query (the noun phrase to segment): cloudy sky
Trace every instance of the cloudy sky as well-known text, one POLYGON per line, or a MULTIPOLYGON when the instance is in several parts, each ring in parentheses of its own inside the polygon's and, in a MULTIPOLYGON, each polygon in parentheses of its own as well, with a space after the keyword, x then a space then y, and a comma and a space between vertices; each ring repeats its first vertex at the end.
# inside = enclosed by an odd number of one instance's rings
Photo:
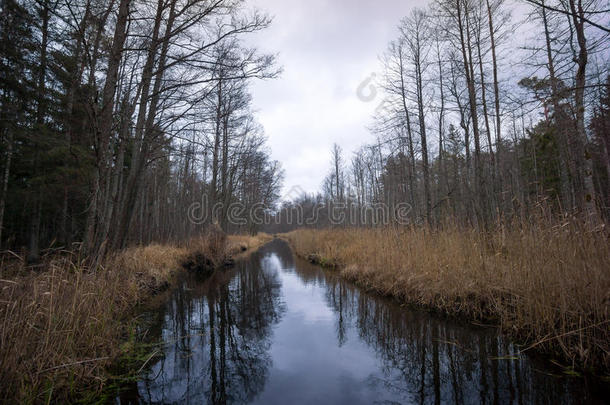
POLYGON ((362 144, 372 139, 365 126, 370 125, 372 114, 380 99, 367 102, 360 100, 356 93, 359 85, 379 69, 378 56, 386 49, 388 42, 397 36, 397 25, 413 6, 425 6, 426 2, 418 0, 253 0, 249 3, 267 12, 275 18, 269 30, 256 34, 252 40, 261 51, 279 54, 278 60, 284 70, 280 79, 257 82, 253 85, 254 103, 259 121, 265 128, 274 159, 281 161, 285 172, 284 193, 298 185, 308 192, 317 191, 330 167, 330 149, 335 141, 344 149, 346 159, 362 144))

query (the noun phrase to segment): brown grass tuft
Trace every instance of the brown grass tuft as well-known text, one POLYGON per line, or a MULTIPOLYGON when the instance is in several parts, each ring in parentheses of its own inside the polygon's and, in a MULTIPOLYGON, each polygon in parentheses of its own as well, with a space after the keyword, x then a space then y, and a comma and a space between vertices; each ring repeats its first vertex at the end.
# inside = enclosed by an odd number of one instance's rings
POLYGON ((227 249, 230 255, 238 255, 243 252, 255 250, 264 244, 269 242, 274 238, 270 235, 265 233, 259 233, 256 235, 233 235, 229 236, 228 242, 227 249))
POLYGON ((89 272, 68 257, 51 259, 46 262, 42 272, 30 272, 9 280, 0 281, 1 294, 0 319, 2 326, 0 333, 0 361, 1 399, 22 402, 41 402, 49 398, 65 400, 78 395, 76 384, 86 382, 91 389, 100 388, 104 380, 104 369, 117 356, 121 339, 126 331, 125 318, 148 290, 147 283, 142 283, 144 277, 119 263, 128 263, 141 270, 146 267, 146 262, 140 262, 135 249, 130 249, 124 258, 122 254, 110 260, 111 265, 96 272, 89 272))
POLYGON ((610 303, 610 246, 604 234, 588 232, 576 223, 567 222, 560 224, 542 224, 514 227, 484 234, 474 230, 455 227, 437 231, 426 229, 398 229, 298 230, 286 235, 296 252, 303 257, 314 254, 331 263, 340 263, 340 273, 364 287, 407 302, 479 319, 494 319, 503 329, 536 348, 556 355, 582 369, 597 368, 606 371, 610 368, 610 324, 608 311, 610 303))

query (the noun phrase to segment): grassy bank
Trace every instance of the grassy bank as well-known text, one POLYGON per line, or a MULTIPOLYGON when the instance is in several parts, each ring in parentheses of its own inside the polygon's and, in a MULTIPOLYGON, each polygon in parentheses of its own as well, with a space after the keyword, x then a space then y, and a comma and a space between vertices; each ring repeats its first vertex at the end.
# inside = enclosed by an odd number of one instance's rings
POLYGON ((522 226, 484 234, 470 229, 452 228, 436 231, 425 229, 399 229, 299 230, 285 235, 298 255, 335 267, 345 277, 370 290, 394 297, 402 301, 476 319, 494 320, 504 330, 526 344, 524 350, 541 350, 578 369, 592 369, 607 373, 610 368, 610 325, 609 321, 610 289, 610 246, 604 234, 586 232, 577 225, 565 223, 560 225, 522 226))
POLYGON ((34 269, 25 267, 20 257, 14 255, 4 257, 0 269, 0 376, 0 402, 39 403, 51 400, 63 402, 80 398, 83 391, 101 390, 106 382, 107 369, 122 353, 121 344, 130 334, 137 308, 155 294, 169 287, 187 258, 193 256, 205 256, 215 263, 221 263, 227 256, 253 249, 271 239, 265 234, 255 237, 236 236, 193 239, 183 246, 154 245, 131 248, 109 257, 98 271, 90 271, 74 252, 56 253, 45 257, 43 263, 34 269))

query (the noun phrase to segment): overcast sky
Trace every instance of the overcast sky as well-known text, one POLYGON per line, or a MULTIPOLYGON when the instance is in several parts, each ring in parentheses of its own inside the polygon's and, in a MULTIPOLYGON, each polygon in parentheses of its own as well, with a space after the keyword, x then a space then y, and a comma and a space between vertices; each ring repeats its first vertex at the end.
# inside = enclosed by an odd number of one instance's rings
POLYGON ((279 79, 255 82, 253 86, 254 104, 260 123, 264 126, 274 158, 280 161, 285 170, 284 193, 288 192, 293 186, 300 186, 307 192, 318 191, 325 175, 330 168, 330 148, 336 142, 344 149, 346 161, 351 158, 351 153, 361 145, 371 140, 371 136, 365 127, 371 123, 371 117, 379 99, 368 102, 361 101, 356 94, 359 85, 373 73, 380 71, 378 57, 386 48, 388 43, 397 36, 397 25, 413 6, 425 6, 427 2, 418 0, 252 0, 250 4, 268 12, 274 19, 272 26, 251 39, 261 51, 279 54, 278 61, 284 70, 279 79))

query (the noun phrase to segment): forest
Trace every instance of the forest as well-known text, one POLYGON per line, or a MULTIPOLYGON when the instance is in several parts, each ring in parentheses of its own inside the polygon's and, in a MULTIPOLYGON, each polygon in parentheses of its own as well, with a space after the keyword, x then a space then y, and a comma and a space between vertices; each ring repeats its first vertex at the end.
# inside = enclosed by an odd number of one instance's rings
POLYGON ((329 219, 330 208, 320 210, 318 226, 339 222, 345 225, 372 225, 389 221, 370 217, 376 213, 371 207, 382 205, 392 213, 402 204, 408 211, 407 223, 437 227, 450 222, 488 230, 499 224, 532 220, 539 217, 575 217, 586 221, 594 228, 608 222, 610 199, 610 99, 608 4, 602 1, 562 1, 547 4, 532 0, 514 3, 504 0, 434 1, 425 9, 414 8, 398 25, 399 34, 381 55, 383 70, 374 85, 384 93, 370 125, 371 141, 347 155, 337 143, 332 149, 331 167, 317 195, 305 195, 287 203, 275 218, 273 229, 289 230, 296 227, 289 218, 310 218, 316 207, 335 207, 336 212, 358 211, 354 221, 329 219))
MULTIPOLYGON (((28 261, 36 262, 45 248, 81 249, 88 257, 97 258, 128 245, 183 241, 201 232, 203 225, 188 221, 188 207, 206 196, 211 206, 220 201, 225 207, 234 202, 275 204, 283 176, 280 163, 271 159, 264 132, 252 110, 249 86, 252 81, 275 78, 280 72, 273 55, 263 54, 243 43, 244 36, 265 29, 272 21, 266 14, 246 8, 242 1, 173 0, 135 1, 2 0, 1 31, 1 143, 0 244, 3 249, 27 250, 28 261)), ((224 212, 218 212, 214 221, 227 229, 224 212)))

